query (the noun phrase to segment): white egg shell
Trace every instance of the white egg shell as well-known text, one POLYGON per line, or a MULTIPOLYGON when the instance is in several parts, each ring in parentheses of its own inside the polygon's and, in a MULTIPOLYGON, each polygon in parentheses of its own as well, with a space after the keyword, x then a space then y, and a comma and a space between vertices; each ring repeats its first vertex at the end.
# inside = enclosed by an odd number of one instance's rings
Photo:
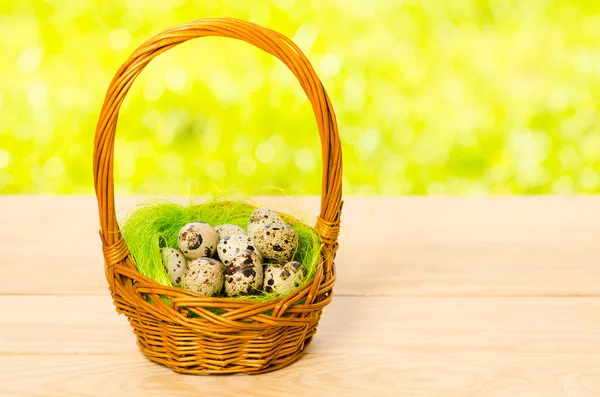
POLYGON ((262 225, 256 229, 253 238, 253 243, 263 257, 274 261, 278 263, 284 263, 290 261, 293 257, 298 248, 298 237, 296 231, 288 225, 275 223, 271 224, 262 225))
POLYGON ((225 293, 230 296, 250 295, 259 292, 263 283, 263 266, 257 254, 253 251, 245 250, 230 261, 229 265, 225 266, 224 275, 224 283, 225 293))
POLYGON ((223 275, 224 265, 220 262, 211 258, 202 257, 193 260, 188 263, 188 267, 182 279, 182 286, 186 289, 200 294, 206 296, 216 296, 221 292, 223 285, 223 275))
POLYGON ((222 224, 214 227, 214 229, 217 234, 219 240, 226 236, 237 235, 248 235, 245 229, 237 225, 231 224, 222 224))
POLYGON ((187 261, 183 254, 179 250, 172 248, 167 247, 165 248, 161 248, 162 261, 170 279, 173 284, 179 284, 183 275, 187 268, 187 261))
POLYGON ((265 265, 264 274, 264 291, 268 293, 275 292, 282 295, 287 295, 299 287, 306 274, 306 269, 303 268, 301 263, 297 261, 293 261, 285 264, 286 265, 276 264, 269 264, 265 265))
POLYGON ((267 208, 258 208, 249 216, 247 231, 248 229, 248 234, 252 237, 257 229, 261 226, 267 224, 274 223, 285 224, 282 218, 275 212, 267 208))
POLYGON ((186 258, 190 259, 194 259, 202 257, 209 257, 214 255, 216 250, 218 240, 217 235, 213 228, 206 223, 198 222, 192 222, 185 225, 180 229, 178 237, 178 246, 186 258))
POLYGON ((219 240, 217 251, 219 258, 225 265, 228 265, 233 258, 245 250, 254 251, 258 256, 261 263, 262 261, 262 256, 253 244, 251 239, 248 235, 232 235, 226 236, 219 240))

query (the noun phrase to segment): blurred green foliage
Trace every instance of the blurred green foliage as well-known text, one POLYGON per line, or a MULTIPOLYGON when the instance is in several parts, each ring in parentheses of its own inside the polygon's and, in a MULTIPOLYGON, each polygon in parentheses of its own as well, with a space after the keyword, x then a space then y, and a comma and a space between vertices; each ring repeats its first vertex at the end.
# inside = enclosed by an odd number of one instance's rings
MULTIPOLYGON (((111 0, 5 0, 0 3, 0 193, 91 193, 91 164, 94 129, 108 83, 122 62, 141 42, 169 26, 197 18, 227 16, 243 18, 271 27, 293 38, 311 60, 330 95, 337 112, 345 160, 344 192, 352 194, 450 194, 569 193, 600 192, 600 2, 580 0, 403 0, 273 1, 111 0)), ((244 43, 226 39, 209 38, 187 42, 154 60, 134 84, 120 115, 115 166, 118 193, 203 193, 235 189, 252 194, 273 185, 290 193, 313 194, 320 192, 320 151, 316 127, 309 104, 291 73, 274 59, 244 43)))

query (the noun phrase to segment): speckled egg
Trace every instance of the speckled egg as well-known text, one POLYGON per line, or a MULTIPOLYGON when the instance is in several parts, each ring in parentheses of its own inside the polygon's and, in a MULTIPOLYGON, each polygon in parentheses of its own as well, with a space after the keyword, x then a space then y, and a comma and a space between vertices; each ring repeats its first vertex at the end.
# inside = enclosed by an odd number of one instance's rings
POLYGON ((267 208, 258 208, 249 216, 247 231, 248 229, 248 234, 252 237, 257 229, 261 226, 266 224, 275 223, 286 224, 283 220, 278 214, 271 210, 267 208))
POLYGON ((221 261, 226 265, 228 265, 232 259, 243 251, 246 250, 254 251, 258 256, 261 263, 262 261, 262 256, 253 244, 250 237, 242 234, 225 236, 221 240, 220 238, 217 248, 217 253, 221 261))
POLYGON ((263 266, 257 254, 253 251, 246 250, 241 253, 231 260, 230 264, 225 267, 224 274, 224 285, 226 294, 229 296, 250 295, 256 293, 261 289, 263 282, 263 266))
POLYGON ((287 295, 299 287, 306 274, 306 269, 303 268, 301 263, 297 261, 293 261, 285 264, 286 265, 276 264, 266 264, 264 271, 264 291, 268 293, 275 292, 282 295, 287 295))
POLYGON ((224 265, 220 262, 211 258, 202 257, 193 260, 188 263, 188 267, 182 278, 182 286, 186 289, 200 294, 206 296, 215 296, 219 294, 223 286, 223 275, 224 265))
POLYGON ((172 248, 165 247, 167 248, 161 248, 162 261, 170 279, 173 284, 179 284, 183 275, 187 268, 187 261, 183 254, 179 250, 172 248))
POLYGON ((211 226, 206 223, 198 222, 192 222, 185 225, 180 229, 178 237, 178 246, 186 258, 190 259, 194 259, 202 257, 209 257, 214 255, 216 250, 218 240, 216 232, 211 226))
POLYGON ((282 224, 274 223, 259 226, 256 230, 253 237, 253 242, 255 246, 264 258, 272 260, 278 263, 284 263, 290 261, 293 257, 298 247, 298 237, 296 231, 288 225, 282 224))
POLYGON ((231 224, 222 224, 214 227, 214 229, 217 234, 219 240, 226 236, 237 235, 248 235, 245 229, 237 225, 231 224))

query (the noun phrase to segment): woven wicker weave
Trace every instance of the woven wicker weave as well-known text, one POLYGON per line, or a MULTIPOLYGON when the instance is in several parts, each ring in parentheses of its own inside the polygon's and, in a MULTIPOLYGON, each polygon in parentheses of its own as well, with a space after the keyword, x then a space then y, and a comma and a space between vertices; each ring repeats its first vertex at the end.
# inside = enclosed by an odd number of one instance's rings
POLYGON ((322 310, 331 300, 335 276, 334 264, 342 202, 341 197, 342 162, 341 150, 334 110, 322 85, 304 54, 290 39, 276 32, 246 21, 225 18, 199 20, 170 28, 142 44, 119 69, 109 87, 100 115, 95 136, 94 165, 94 178, 99 210, 106 276, 117 311, 126 315, 137 337, 139 347, 150 360, 161 363, 178 372, 197 374, 226 373, 258 373, 272 371, 287 365, 298 359, 315 334, 322 310), (220 36, 243 40, 279 58, 296 76, 312 105, 321 139, 323 162, 321 209, 315 228, 323 239, 322 263, 314 279, 290 295, 280 299, 261 303, 224 298, 205 297, 183 289, 162 286, 137 272, 117 224, 114 199, 113 162, 115 134, 120 106, 135 79, 154 57, 187 40, 205 36, 220 36))

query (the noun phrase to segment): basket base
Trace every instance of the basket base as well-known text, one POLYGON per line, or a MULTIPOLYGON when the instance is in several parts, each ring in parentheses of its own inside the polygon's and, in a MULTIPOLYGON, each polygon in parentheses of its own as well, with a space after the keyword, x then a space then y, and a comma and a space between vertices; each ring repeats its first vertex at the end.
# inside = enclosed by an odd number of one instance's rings
POLYGON ((209 360, 201 356, 197 357, 191 356, 186 359, 176 361, 164 354, 159 353, 154 349, 146 344, 143 338, 138 337, 137 342, 138 346, 142 352, 149 360, 165 366, 177 373, 197 375, 230 375, 244 373, 249 375, 266 373, 278 370, 292 364, 301 358, 305 349, 311 344, 314 332, 296 350, 288 354, 281 355, 265 363, 264 359, 257 358, 253 361, 251 358, 234 362, 228 361, 209 360))

